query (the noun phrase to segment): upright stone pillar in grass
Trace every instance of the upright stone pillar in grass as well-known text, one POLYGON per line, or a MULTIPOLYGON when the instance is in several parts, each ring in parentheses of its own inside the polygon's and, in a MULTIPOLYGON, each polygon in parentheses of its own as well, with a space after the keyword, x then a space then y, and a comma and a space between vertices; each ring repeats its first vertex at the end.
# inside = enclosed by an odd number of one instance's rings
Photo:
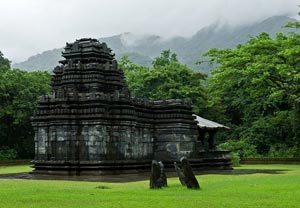
POLYGON ((164 166, 162 162, 158 162, 154 160, 153 159, 151 166, 150 186, 151 189, 155 189, 165 187, 167 186, 167 178, 164 171, 164 166))
POLYGON ((175 169, 179 178, 180 181, 183 186, 187 186, 187 188, 194 189, 200 189, 199 183, 198 182, 194 174, 190 164, 186 157, 182 157, 180 161, 181 161, 181 165, 182 169, 179 168, 176 162, 174 162, 175 169))
POLYGON ((180 182, 183 186, 186 186, 186 178, 183 173, 181 169, 181 167, 180 169, 176 162, 174 162, 174 166, 177 174, 179 178, 180 182))

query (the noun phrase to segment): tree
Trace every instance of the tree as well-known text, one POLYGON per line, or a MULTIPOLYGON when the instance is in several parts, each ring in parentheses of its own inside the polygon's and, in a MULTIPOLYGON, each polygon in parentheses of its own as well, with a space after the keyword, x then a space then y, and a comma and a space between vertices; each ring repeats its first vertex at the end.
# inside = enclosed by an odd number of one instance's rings
POLYGON ((145 74, 150 70, 148 68, 144 66, 140 66, 136 64, 129 60, 128 56, 124 56, 120 59, 122 60, 118 63, 123 70, 125 74, 125 78, 129 88, 133 96, 138 97, 142 96, 141 95, 141 91, 144 87, 144 78, 145 74))
POLYGON ((155 58, 153 62, 152 61, 153 68, 161 67, 164 66, 168 65, 173 62, 174 64, 174 62, 178 62, 177 55, 175 53, 171 53, 171 51, 169 50, 164 50, 161 54, 161 56, 155 58))
POLYGON ((193 103, 195 112, 200 113, 198 112, 204 113, 206 105, 206 91, 204 85, 206 75, 192 70, 178 61, 176 54, 172 53, 169 51, 163 51, 161 55, 154 60, 152 69, 145 67, 136 65, 129 60, 127 56, 121 59, 120 66, 124 71, 126 76, 126 80, 133 96, 146 98, 150 100, 171 99, 189 99, 193 103))
POLYGON ((0 68, 0 140, 1 148, 11 148, 16 150, 19 157, 24 158, 29 158, 33 156, 34 152, 34 133, 31 124, 30 118, 37 106, 37 101, 38 97, 49 92, 49 88, 50 74, 47 72, 27 72, 16 69, 9 69, 5 66, 0 68))
POLYGON ((299 128, 295 123, 295 102, 296 98, 300 97, 300 35, 295 33, 287 35, 280 33, 273 40, 267 33, 263 33, 251 39, 244 45, 239 45, 234 49, 211 49, 204 55, 210 57, 211 63, 215 67, 212 71, 213 76, 209 80, 208 88, 209 92, 209 104, 228 125, 234 126, 231 137, 237 140, 243 139, 255 145, 259 153, 263 154, 267 154, 273 144, 286 144, 288 148, 299 144, 299 139, 296 135, 299 128))
POLYGON ((5 67, 10 68, 10 62, 11 64, 10 60, 9 60, 6 58, 4 58, 3 54, 0 50, 0 67, 5 67))

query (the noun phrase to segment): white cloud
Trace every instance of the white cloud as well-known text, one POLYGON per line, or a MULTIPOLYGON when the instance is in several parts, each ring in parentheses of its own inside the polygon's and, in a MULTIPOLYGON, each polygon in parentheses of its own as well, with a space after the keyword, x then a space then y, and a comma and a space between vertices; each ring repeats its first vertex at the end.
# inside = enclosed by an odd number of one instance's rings
POLYGON ((93 37, 98 38, 127 32, 131 32, 141 34, 157 34, 165 37, 176 36, 190 36, 203 27, 218 21, 220 23, 225 24, 236 25, 255 22, 274 15, 282 15, 295 16, 298 12, 298 2, 294 0, 187 0, 76 0, 10 0, 1 2, 0 21, 1 28, 0 37, 0 49, 6 56, 14 61, 20 61, 25 59, 29 56, 45 50, 63 46, 66 42, 70 42, 81 37, 93 37))

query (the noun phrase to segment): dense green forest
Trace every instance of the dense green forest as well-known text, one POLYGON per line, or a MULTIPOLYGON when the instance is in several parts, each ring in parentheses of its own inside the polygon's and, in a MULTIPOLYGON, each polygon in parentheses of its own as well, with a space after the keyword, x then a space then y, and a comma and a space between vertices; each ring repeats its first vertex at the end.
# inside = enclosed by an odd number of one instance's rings
POLYGON ((239 45, 234 49, 211 49, 204 55, 210 57, 210 61, 214 68, 212 71, 213 76, 208 80, 208 106, 213 110, 212 118, 229 125, 233 131, 228 135, 231 140, 225 146, 238 149, 242 155, 246 157, 264 155, 270 157, 300 157, 299 122, 299 116, 297 99, 300 95, 300 35, 292 32, 288 35, 279 32, 273 40, 267 33, 263 33, 251 39, 244 45, 239 45))
MULTIPOLYGON (((120 67, 124 70, 127 82, 133 96, 146 98, 151 100, 164 99, 189 99, 193 104, 195 113, 201 116, 222 123, 232 128, 230 132, 221 132, 218 136, 219 149, 229 149, 245 157, 300 157, 300 139, 298 101, 300 94, 300 35, 296 33, 283 34, 279 33, 273 38, 265 32, 255 37, 249 39, 247 43, 239 45, 232 49, 210 49, 203 56, 199 56, 199 64, 210 62, 212 68, 210 76, 193 70, 178 61, 177 55, 169 50, 163 51, 160 56, 156 57, 149 68, 134 63, 125 56, 120 61, 120 67)), ((30 123, 30 119, 36 106, 38 96, 49 93, 50 74, 46 72, 27 72, 10 68, 10 61, 0 54, 0 158, 30 158, 34 155, 33 138, 33 130, 30 123)), ((289 27, 297 27, 297 25, 290 24, 289 27)))
POLYGON ((0 159, 27 158, 32 158, 34 155, 34 133, 30 122, 30 118, 33 114, 33 112, 37 105, 37 98, 41 95, 49 93, 49 88, 50 74, 47 72, 28 72, 10 68, 10 61, 6 58, 4 58, 2 53, 0 53, 0 159))
POLYGON ((150 100, 173 99, 188 99, 194 104, 194 111, 203 113, 206 105, 207 95, 206 90, 204 86, 204 82, 207 76, 205 74, 192 70, 187 66, 179 62, 176 54, 170 52, 170 49, 162 52, 161 56, 154 59, 151 68, 137 65, 130 61, 126 55, 120 61, 120 66, 125 72, 127 83, 131 91, 133 96, 138 97, 146 98, 150 100))

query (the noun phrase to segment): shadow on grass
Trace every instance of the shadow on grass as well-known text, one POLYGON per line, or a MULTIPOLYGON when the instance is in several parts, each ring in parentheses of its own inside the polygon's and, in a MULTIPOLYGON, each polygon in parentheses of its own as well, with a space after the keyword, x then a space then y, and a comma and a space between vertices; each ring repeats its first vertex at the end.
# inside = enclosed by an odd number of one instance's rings
POLYGON ((109 187, 107 186, 100 185, 102 186, 97 186, 96 189, 109 189, 109 187))
MULTIPOLYGON (((150 176, 150 172, 146 172, 142 173, 128 174, 116 175, 112 175, 90 176, 73 176, 51 175, 46 175, 36 174, 24 173, 4 174, 0 174, 0 180, 26 179, 31 180, 57 180, 80 181, 103 182, 121 183, 134 182, 138 181, 149 180, 150 176)), ((195 175, 205 175, 209 174, 228 175, 238 175, 261 174, 281 174, 290 170, 282 169, 237 169, 235 170, 227 170, 219 171, 221 170, 207 171, 195 171, 195 175)), ((174 172, 166 172, 168 178, 177 177, 177 174, 174 172)), ((97 187, 100 189, 105 189, 105 187, 97 187)))
MULTIPOLYGON (((146 172, 144 173, 131 174, 113 175, 107 175, 91 176, 81 175, 83 176, 79 176, 73 175, 75 176, 54 175, 33 174, 29 173, 20 173, 4 174, 0 174, 0 181, 3 180, 16 180, 20 179, 35 180, 57 180, 76 181, 80 181, 101 182, 122 183, 141 181, 150 179, 150 173, 146 172)), ((107 187, 100 187, 99 185, 98 189, 104 189, 107 187)))
POLYGON ((217 173, 215 174, 230 175, 240 175, 257 174, 282 174, 287 171, 289 171, 290 170, 282 169, 238 169, 234 170, 226 171, 217 173))

